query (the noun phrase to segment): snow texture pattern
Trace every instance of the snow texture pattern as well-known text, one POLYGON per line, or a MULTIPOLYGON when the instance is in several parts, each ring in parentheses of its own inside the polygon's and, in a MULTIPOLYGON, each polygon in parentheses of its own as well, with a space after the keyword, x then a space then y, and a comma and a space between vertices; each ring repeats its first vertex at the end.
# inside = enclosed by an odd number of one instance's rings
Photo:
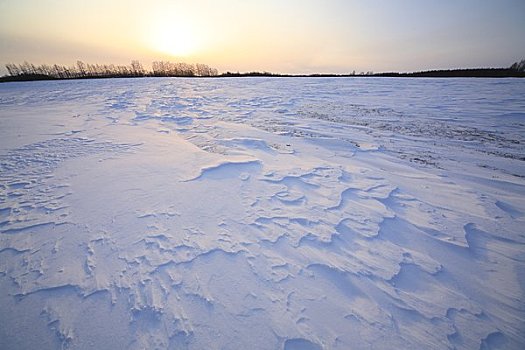
POLYGON ((1 83, 0 87, 0 348, 5 349, 297 349, 524 349, 525 339, 525 81, 513 79, 420 79, 342 78, 144 79, 1 83))

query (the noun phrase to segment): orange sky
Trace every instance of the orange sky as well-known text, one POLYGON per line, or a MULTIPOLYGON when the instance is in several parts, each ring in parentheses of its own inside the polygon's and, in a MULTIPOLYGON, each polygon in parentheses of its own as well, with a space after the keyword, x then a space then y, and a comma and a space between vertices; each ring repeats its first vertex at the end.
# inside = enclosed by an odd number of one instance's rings
POLYGON ((154 60, 164 60, 206 63, 223 71, 249 71, 253 70, 292 73, 372 71, 410 71, 424 69, 491 66, 508 66, 515 61, 525 58, 525 0, 464 0, 460 1, 380 0, 361 1, 353 0, 264 0, 201 0, 183 1, 153 0, 145 1, 67 0, 0 0, 0 64, 27 60, 36 64, 45 63, 73 64, 79 59, 87 62, 126 64, 132 59, 139 59, 147 66, 154 60))

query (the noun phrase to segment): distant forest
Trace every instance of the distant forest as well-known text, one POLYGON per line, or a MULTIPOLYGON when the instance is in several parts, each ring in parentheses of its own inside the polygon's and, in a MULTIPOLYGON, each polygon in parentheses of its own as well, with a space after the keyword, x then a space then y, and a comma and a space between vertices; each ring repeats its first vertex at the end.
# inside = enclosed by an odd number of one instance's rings
POLYGON ((153 61, 151 70, 146 70, 139 61, 133 60, 130 65, 113 65, 87 64, 81 61, 77 61, 76 65, 70 67, 58 65, 36 65, 26 62, 19 64, 10 63, 5 65, 9 75, 0 78, 0 82, 15 81, 44 80, 71 79, 116 78, 147 77, 416 77, 435 77, 439 78, 456 77, 482 77, 491 78, 514 77, 525 77, 525 59, 513 64, 507 68, 481 68, 469 69, 435 70, 407 73, 388 72, 380 73, 367 72, 343 74, 295 74, 277 74, 269 72, 258 72, 236 73, 228 72, 219 74, 217 70, 205 64, 174 63, 166 61, 153 61))
POLYGON ((469 77, 482 77, 491 78, 514 77, 525 77, 525 60, 522 60, 513 64, 507 68, 488 68, 466 69, 442 70, 434 70, 421 72, 407 73, 383 73, 377 74, 374 76, 393 77, 469 77))
POLYGON ((255 72, 241 73, 227 72, 219 75, 223 77, 237 77, 258 76, 281 77, 431 77, 441 78, 464 77, 495 78, 514 77, 525 77, 525 59, 513 64, 507 68, 482 68, 464 69, 432 70, 407 73, 389 72, 375 73, 370 71, 357 73, 354 71, 348 74, 310 74, 306 75, 304 74, 295 75, 291 74, 278 74, 267 72, 255 72))

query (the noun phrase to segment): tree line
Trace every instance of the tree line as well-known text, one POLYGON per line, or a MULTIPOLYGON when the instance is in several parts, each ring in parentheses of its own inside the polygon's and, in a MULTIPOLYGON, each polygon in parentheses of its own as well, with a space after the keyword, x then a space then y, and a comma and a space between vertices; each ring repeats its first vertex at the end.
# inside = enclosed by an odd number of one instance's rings
POLYGON ((257 71, 241 73, 228 71, 219 75, 222 77, 411 77, 415 78, 419 77, 442 78, 474 77, 485 78, 524 77, 525 77, 525 59, 514 63, 509 68, 477 68, 459 69, 437 70, 433 70, 405 73, 391 72, 375 73, 371 71, 356 73, 355 71, 345 74, 318 73, 312 74, 282 74, 267 72, 257 72, 257 71))
POLYGON ((217 76, 219 71, 204 64, 172 63, 167 61, 155 61, 152 65, 152 70, 146 70, 138 60, 133 60, 130 65, 98 64, 91 64, 78 61, 75 66, 51 65, 45 64, 37 65, 27 62, 20 64, 9 63, 5 65, 9 76, 15 80, 59 79, 105 78, 124 77, 146 77, 150 76, 161 77, 204 77, 217 76))
POLYGON ((206 77, 217 76, 218 74, 217 69, 208 66, 204 64, 199 64, 176 63, 172 63, 168 61, 156 61, 152 63, 152 71, 150 74, 151 76, 162 77, 196 77, 194 76, 206 77))
POLYGON ((521 60, 521 61, 513 63, 509 68, 478 68, 458 69, 438 70, 434 70, 406 73, 402 73, 392 72, 373 74, 373 76, 384 77, 419 77, 442 78, 486 78, 525 77, 525 60, 521 60))
POLYGON ((354 71, 348 74, 282 74, 256 71, 244 73, 234 72, 227 72, 219 75, 217 70, 204 64, 173 63, 168 61, 153 61, 151 70, 146 70, 138 60, 133 60, 130 65, 98 64, 88 64, 78 60, 76 65, 70 67, 58 65, 36 65, 26 62, 19 64, 9 63, 5 65, 9 75, 5 77, 0 77, 0 82, 6 81, 29 80, 64 79, 101 78, 126 77, 354 77, 358 76, 373 77, 493 77, 525 77, 525 60, 516 62, 507 68, 481 68, 469 69, 435 70, 407 73, 387 72, 383 73, 363 72, 358 74, 354 71))

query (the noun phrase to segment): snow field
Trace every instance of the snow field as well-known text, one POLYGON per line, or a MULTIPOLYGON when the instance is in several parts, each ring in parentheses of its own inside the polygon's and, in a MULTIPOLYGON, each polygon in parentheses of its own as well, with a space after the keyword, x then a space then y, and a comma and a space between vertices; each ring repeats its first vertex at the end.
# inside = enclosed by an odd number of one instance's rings
POLYGON ((0 348, 143 349, 390 349, 394 348, 521 349, 525 343, 524 271, 525 249, 525 121, 524 82, 517 79, 267 79, 171 79, 167 78, 11 83, 0 86, 0 348))

